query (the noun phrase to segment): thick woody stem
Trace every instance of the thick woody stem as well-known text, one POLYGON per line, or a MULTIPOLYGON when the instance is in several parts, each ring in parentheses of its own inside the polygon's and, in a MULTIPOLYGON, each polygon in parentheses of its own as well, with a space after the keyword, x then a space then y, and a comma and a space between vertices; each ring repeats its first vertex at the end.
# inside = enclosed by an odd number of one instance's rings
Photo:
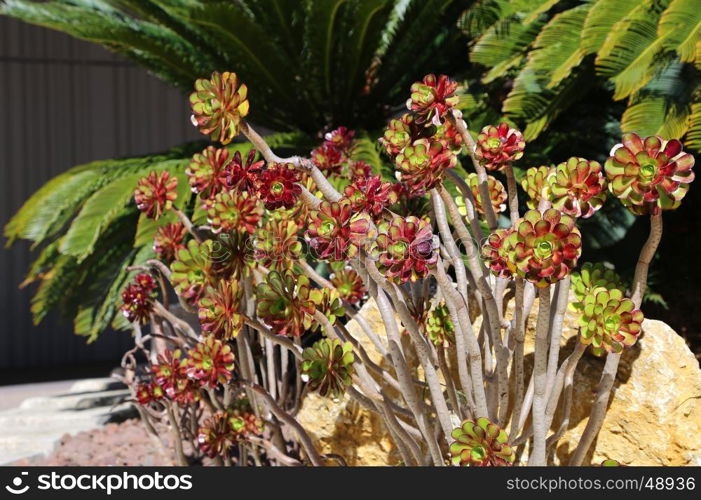
POLYGON ((449 116, 462 138, 472 162, 478 177, 481 202, 487 221, 490 231, 494 231, 497 226, 497 218, 490 200, 486 170, 479 162, 475 155, 475 143, 470 134, 459 110, 453 110, 452 114, 449 116))
MULTIPOLYGON (((570 465, 581 465, 593 442, 596 438, 602 426, 621 356, 621 353, 608 353, 602 376, 596 390, 597 395, 592 407, 592 411, 577 448, 570 461, 570 465)), ((632 300, 636 307, 640 307, 647 285, 647 279, 649 266, 660 242, 663 228, 662 215, 657 214, 650 217, 651 226, 649 236, 641 251, 636 267, 632 289, 632 300)))
POLYGON ((562 329, 569 296, 570 282, 570 276, 568 275, 557 283, 554 295, 555 303, 551 309, 550 332, 549 331, 550 343, 550 348, 548 361, 546 391, 546 401, 550 394, 556 378, 559 359, 560 345, 562 334, 562 329))
POLYGON ((515 228, 520 217, 519 212, 519 207, 517 187, 516 181, 513 169, 511 165, 507 165, 505 168, 505 173, 507 181, 507 188, 508 198, 511 226, 515 228))
POLYGON ((547 429, 545 425, 545 419, 547 380, 548 345, 547 340, 549 325, 550 293, 550 287, 539 289, 539 303, 535 344, 534 377, 534 386, 532 414, 534 435, 533 448, 530 454, 528 465, 535 466, 546 466, 545 446, 546 445, 547 429))

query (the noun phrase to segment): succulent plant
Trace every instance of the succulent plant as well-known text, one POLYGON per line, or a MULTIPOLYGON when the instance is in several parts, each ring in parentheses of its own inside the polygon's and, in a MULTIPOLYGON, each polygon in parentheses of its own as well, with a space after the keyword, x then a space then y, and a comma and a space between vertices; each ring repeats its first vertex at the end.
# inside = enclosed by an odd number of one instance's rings
POLYGON ((271 271, 266 277, 265 282, 259 283, 256 288, 257 308, 257 315, 270 326, 273 332, 280 335, 300 336, 305 330, 310 329, 313 323, 313 316, 316 308, 311 296, 311 289, 308 278, 303 275, 298 276, 290 271, 283 272, 271 271))
POLYGON ((138 209, 148 217, 154 219, 159 219, 164 212, 171 209, 173 203, 177 198, 177 192, 176 190, 178 181, 177 177, 171 177, 170 173, 164 170, 159 173, 155 171, 150 172, 146 177, 140 179, 134 192, 134 199, 138 209))
POLYGON ((583 158, 572 157, 565 162, 558 164, 553 173, 548 179, 553 207, 568 215, 574 217, 589 218, 604 205, 606 197, 606 184, 601 165, 595 161, 590 161, 583 158))
POLYGON ((143 406, 148 405, 149 403, 163 399, 164 395, 163 390, 158 386, 152 383, 142 383, 138 384, 135 390, 135 396, 139 404, 143 406))
POLYGON ((607 289, 622 288, 623 284, 621 279, 615 271, 607 267, 602 263, 595 263, 587 262, 582 265, 581 269, 572 273, 571 278, 571 287, 576 299, 571 305, 576 311, 583 307, 583 299, 596 288, 603 288, 607 289))
MULTIPOLYGON (((502 213, 506 208, 506 202, 508 195, 504 186, 499 180, 489 174, 487 177, 487 183, 490 200, 495 213, 502 213)), ((469 187, 474 199, 476 211, 481 214, 485 214, 482 204, 479 186, 479 179, 477 173, 470 173, 465 177, 465 181, 469 187)), ((465 200, 462 196, 457 196, 456 202, 462 215, 466 215, 465 200)))
POLYGON ((497 126, 490 125, 483 128, 477 138, 476 144, 475 155, 483 166, 489 170, 500 170, 522 157, 525 146, 525 142, 520 131, 511 127, 506 123, 502 123, 497 126))
POLYGON ((167 350, 158 355, 157 362, 151 366, 151 371, 154 381, 154 385, 158 386, 168 399, 183 404, 193 401, 199 397, 194 388, 192 382, 188 376, 187 366, 188 362, 179 348, 173 351, 167 350))
POLYGON ((302 250, 302 244, 299 240, 297 234, 300 228, 294 221, 286 219, 270 219, 256 232, 254 244, 254 257, 256 261, 266 268, 273 270, 282 271, 290 269, 295 261, 300 257, 302 250))
POLYGON ((348 166, 348 176, 352 181, 356 181, 359 179, 364 179, 370 177, 372 174, 372 166, 366 162, 361 160, 349 160, 347 164, 348 166))
POLYGON ((425 329, 428 336, 432 343, 437 346, 441 346, 447 343, 455 343, 455 329, 445 302, 441 301, 428 314, 425 323, 425 329))
POLYGON ((383 210, 397 202, 398 196, 393 188, 393 184, 389 182, 382 182, 380 175, 368 177, 355 177, 352 183, 344 188, 344 193, 346 197, 351 203, 351 207, 354 212, 366 212, 376 217, 382 214, 383 210))
POLYGON ((378 227, 379 235, 376 240, 380 270, 389 278, 401 283, 423 279, 428 273, 430 268, 436 264, 438 257, 438 242, 431 229, 430 223, 426 220, 411 216, 404 218, 396 216, 389 222, 385 222, 378 227))
POLYGON ((211 336, 209 336, 200 341, 194 348, 189 351, 187 361, 188 364, 187 369, 188 376, 196 381, 203 386, 214 387, 219 383, 223 384, 227 382, 231 379, 234 366, 234 355, 230 345, 219 340, 211 336))
POLYGON ((199 428, 197 438, 198 445, 201 451, 211 458, 218 456, 224 456, 228 454, 229 450, 234 443, 234 434, 230 425, 227 413, 220 411, 205 419, 199 428))
POLYGON ((219 233, 214 240, 210 240, 208 251, 209 251, 212 268, 211 272, 219 278, 230 278, 243 279, 255 267, 256 263, 254 256, 252 238, 250 234, 246 232, 236 231, 225 233, 219 233))
POLYGON ((269 164, 267 169, 260 175, 259 194, 267 209, 272 210, 282 207, 289 209, 294 206, 301 193, 301 187, 297 184, 300 179, 298 174, 292 164, 269 164))
POLYGON ((161 261, 169 263, 174 259, 179 250, 185 248, 183 242, 187 234, 187 230, 181 222, 167 224, 158 228, 154 237, 153 249, 161 261))
POLYGON ((437 78, 434 74, 429 74, 424 77, 421 82, 415 82, 411 87, 411 96, 407 102, 407 108, 415 113, 417 122, 422 123, 429 122, 437 126, 441 124, 448 111, 455 107, 459 101, 459 97, 455 93, 459 86, 457 82, 450 80, 448 76, 440 74, 437 78))
POLYGON ((664 140, 658 136, 650 136, 643 139, 633 132, 623 135, 622 143, 614 146, 605 165, 606 175, 609 181, 609 190, 632 212, 637 215, 658 214, 662 210, 674 209, 678 206, 688 190, 690 182, 694 181, 694 156, 683 152, 681 142, 677 140, 664 140))
POLYGON ((209 240, 199 243, 194 240, 190 240, 186 248, 181 249, 177 252, 176 260, 171 263, 171 281, 177 293, 185 299, 193 303, 197 302, 203 293, 206 286, 213 284, 213 263, 211 259, 212 253, 213 241, 209 240))
POLYGON ((348 342, 341 344, 339 340, 321 339, 303 351, 302 373, 308 377, 310 389, 318 391, 323 396, 341 397, 346 389, 352 382, 354 356, 352 350, 352 344, 348 342))
POLYGON ((362 279, 357 272, 350 268, 343 268, 330 275, 330 281, 337 289, 342 299, 351 304, 357 304, 361 302, 365 296, 367 292, 362 279))
POLYGON ((424 127, 416 123, 414 116, 410 113, 406 113, 399 118, 390 120, 388 125, 384 132, 383 137, 379 139, 390 157, 394 157, 416 140, 424 136, 424 127))
POLYGON ((145 324, 150 320, 150 316, 153 308, 154 294, 157 286, 152 276, 146 273, 142 273, 137 275, 133 281, 122 292, 122 304, 121 309, 124 315, 129 322, 137 322, 141 324, 145 324))
POLYGON ((341 152, 347 152, 351 148, 355 135, 355 131, 349 129, 343 126, 328 132, 324 136, 324 144, 341 152))
POLYGON ((244 161, 240 152, 236 150, 231 160, 224 169, 223 173, 226 185, 229 190, 235 190, 241 192, 246 192, 253 193, 257 192, 258 185, 264 164, 263 160, 255 160, 257 153, 256 149, 251 149, 244 161))
POLYGON ((457 163, 457 155, 440 142, 427 139, 418 139, 403 149, 395 158, 395 163, 401 182, 405 184, 413 191, 418 194, 423 193, 439 184, 446 169, 453 168, 457 163))
POLYGON ((463 421, 460 427, 454 429, 451 435, 455 441, 450 444, 450 451, 453 465, 464 466, 511 466, 515 458, 515 450, 508 442, 508 436, 505 431, 485 418, 479 418, 476 422, 469 420, 463 421))
POLYGON ((517 225, 516 230, 512 231, 503 243, 509 256, 509 264, 513 264, 518 275, 533 283, 536 287, 543 288, 562 279, 576 267, 577 261, 581 253, 581 235, 575 224, 575 219, 555 209, 548 209, 542 214, 536 210, 529 210, 517 225))
POLYGON ((310 156, 313 163, 324 173, 328 175, 340 174, 342 168, 346 159, 344 156, 342 151, 327 144, 323 144, 312 151, 310 156))
POLYGON ((606 352, 619 353, 626 347, 633 346, 641 332, 644 317, 642 312, 636 308, 632 300, 624 297, 624 293, 619 289, 607 289, 603 287, 598 287, 585 296, 579 320, 580 328, 580 339, 582 343, 592 346, 592 350, 597 356, 606 352))
POLYGON ((312 211, 306 234, 310 247, 316 252, 316 258, 340 261, 344 261, 356 255, 360 247, 374 235, 374 225, 370 216, 363 212, 353 214, 351 203, 343 199, 339 202, 331 202, 325 201, 321 203, 318 210, 312 211))
POLYGON ((227 280, 222 279, 217 283, 216 287, 208 286, 205 293, 198 303, 198 315, 202 331, 219 339, 228 340, 237 336, 243 324, 242 317, 239 313, 239 305, 241 294, 238 283, 235 279, 227 280))
POLYGON ((248 436, 261 434, 263 430, 263 423, 251 410, 243 410, 236 408, 227 409, 226 415, 228 423, 236 440, 244 439, 248 436))
POLYGON ((525 175, 521 181, 522 187, 528 196, 527 205, 530 209, 537 209, 540 202, 544 197, 550 202, 552 198, 550 179, 555 175, 555 169, 547 166, 541 166, 539 167, 533 167, 526 170, 525 175))
POLYGON ((317 310, 323 314, 329 321, 333 326, 339 317, 345 316, 345 309, 340 294, 337 290, 328 288, 323 288, 321 289, 313 289, 310 296, 314 302, 317 310))
POLYGON ((502 278, 511 278, 516 269, 515 264, 511 259, 509 243, 509 238, 512 232, 511 228, 505 229, 498 229, 492 232, 487 238, 481 249, 482 256, 490 270, 496 276, 502 278))
POLYGON ((207 219, 214 233, 239 231, 254 234, 263 215, 263 207, 256 195, 248 192, 233 192, 222 192, 218 194, 212 199, 204 201, 203 206, 207 214, 207 219))
POLYGON ((445 147, 457 154, 461 152, 464 145, 462 135, 461 135, 452 121, 445 121, 442 125, 438 126, 432 136, 434 140, 441 142, 445 147))
POLYGON ((220 191, 227 189, 227 179, 226 170, 230 162, 229 151, 224 148, 217 148, 210 146, 200 153, 194 155, 186 171, 188 178, 188 182, 193 192, 199 194, 203 199, 212 198, 217 195, 220 191))
POLYGON ((227 144, 231 142, 238 133, 241 120, 249 113, 249 103, 247 99, 247 88, 245 84, 240 84, 236 74, 229 72, 220 73, 215 71, 209 79, 198 79, 195 83, 195 91, 190 96, 190 102, 193 113, 193 122, 203 134, 209 135, 212 140, 227 144))

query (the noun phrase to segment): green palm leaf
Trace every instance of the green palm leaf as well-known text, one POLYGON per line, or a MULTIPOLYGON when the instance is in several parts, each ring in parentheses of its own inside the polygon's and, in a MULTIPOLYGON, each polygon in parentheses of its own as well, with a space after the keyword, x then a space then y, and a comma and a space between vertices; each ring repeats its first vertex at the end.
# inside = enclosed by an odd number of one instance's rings
POLYGON ((693 62, 697 56, 697 47, 701 40, 701 9, 697 0, 673 0, 661 16, 658 29, 658 36, 663 39, 664 48, 677 51, 682 62, 693 62))

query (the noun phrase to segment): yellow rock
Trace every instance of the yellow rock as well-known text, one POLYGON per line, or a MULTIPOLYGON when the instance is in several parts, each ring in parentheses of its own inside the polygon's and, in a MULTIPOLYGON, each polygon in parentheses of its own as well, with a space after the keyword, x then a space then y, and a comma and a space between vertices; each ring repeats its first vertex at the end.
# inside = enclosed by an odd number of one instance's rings
MULTIPOLYGON (((681 337, 662 321, 646 320, 643 325, 643 335, 636 345, 624 354, 618 374, 611 403, 600 434, 586 463, 598 464, 609 458, 628 465, 701 465, 701 373, 698 362, 681 337)), ((393 465, 399 463, 399 456, 379 416, 362 408, 348 397, 336 402, 311 393, 304 401, 298 417, 313 438, 322 453, 334 453, 344 456, 349 465, 393 465)), ((560 441, 554 457, 554 464, 564 464, 581 436, 603 365, 603 360, 586 353, 579 363, 575 378, 575 389, 570 428, 560 441)), ((375 303, 371 300, 363 308, 361 313, 380 338, 385 337, 384 327, 375 303)), ((568 313, 563 331, 562 359, 572 351, 576 329, 574 314, 568 313)), ((346 325, 353 336, 361 341, 374 361, 380 360, 378 354, 354 320, 346 325)), ((526 339, 527 367, 532 363, 532 342, 526 339)), ((529 320, 529 338, 535 322, 529 320)))

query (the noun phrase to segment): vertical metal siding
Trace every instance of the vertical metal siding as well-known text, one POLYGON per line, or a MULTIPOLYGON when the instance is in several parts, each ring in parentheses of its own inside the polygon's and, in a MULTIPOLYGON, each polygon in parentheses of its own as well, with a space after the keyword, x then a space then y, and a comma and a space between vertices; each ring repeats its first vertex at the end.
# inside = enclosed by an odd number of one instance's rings
MULTIPOLYGON (((157 80, 142 69, 100 48, 52 31, 0 17, 0 225, 4 225, 28 197, 49 179, 75 165, 93 160, 157 152, 198 137, 189 125, 186 97, 157 80)), ((130 343, 129 334, 108 332, 92 345, 73 335, 71 321, 52 316, 36 327, 31 323, 30 300, 33 290, 17 290, 31 261, 29 246, 26 242, 19 242, 9 249, 0 249, 0 368, 51 366, 117 360, 130 343)))

